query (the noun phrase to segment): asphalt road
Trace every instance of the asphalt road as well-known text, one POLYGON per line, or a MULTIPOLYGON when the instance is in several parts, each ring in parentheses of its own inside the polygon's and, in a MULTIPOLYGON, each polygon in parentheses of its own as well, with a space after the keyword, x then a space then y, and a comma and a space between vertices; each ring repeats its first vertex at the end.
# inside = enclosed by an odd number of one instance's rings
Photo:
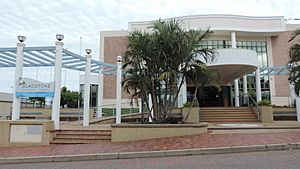
POLYGON ((192 156, 176 157, 154 158, 137 159, 117 160, 94 161, 72 162, 46 163, 20 164, 0 165, 0 169, 103 169, 171 169, 241 169, 300 169, 300 150, 293 150, 291 151, 282 151, 260 152, 245 153, 212 155, 192 156))

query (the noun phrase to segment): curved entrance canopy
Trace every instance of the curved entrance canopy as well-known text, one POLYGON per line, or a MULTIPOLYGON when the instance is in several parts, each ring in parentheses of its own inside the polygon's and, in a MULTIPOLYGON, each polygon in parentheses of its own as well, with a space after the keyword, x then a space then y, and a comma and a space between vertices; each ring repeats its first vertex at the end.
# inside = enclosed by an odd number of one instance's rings
MULTIPOLYGON (((24 60, 23 67, 41 67, 54 66, 55 60, 55 46, 42 46, 40 47, 24 47, 23 52, 24 50, 24 60)), ((86 58, 67 50, 68 49, 62 49, 62 67, 74 70, 85 71, 86 58)), ((0 48, 0 67, 16 67, 17 47, 9 47, 7 48, 0 48)), ((91 60, 91 73, 99 73, 101 68, 103 74, 116 75, 117 65, 113 64, 105 63, 95 60, 91 60)))
POLYGON ((221 83, 223 84, 227 84, 236 79, 243 76, 248 74, 254 71, 258 68, 258 63, 257 56, 256 52, 251 50, 245 49, 239 49, 231 48, 229 49, 218 49, 216 52, 216 58, 214 61, 207 65, 209 69, 213 69, 216 70, 220 73, 221 77, 221 83))

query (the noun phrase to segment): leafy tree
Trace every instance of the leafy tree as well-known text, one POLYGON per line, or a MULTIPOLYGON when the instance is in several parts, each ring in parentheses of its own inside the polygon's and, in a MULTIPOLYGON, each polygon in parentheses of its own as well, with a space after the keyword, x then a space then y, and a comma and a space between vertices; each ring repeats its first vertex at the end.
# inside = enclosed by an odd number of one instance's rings
MULTIPOLYGON (((295 86, 295 91, 299 96, 300 84, 300 67, 298 64, 300 60, 300 45, 299 43, 295 43, 290 47, 289 52, 290 62, 289 60, 290 65, 294 65, 290 67, 290 76, 289 78, 291 84, 292 82, 295 86)), ((297 29, 297 30, 293 32, 289 41, 290 42, 297 39, 299 40, 299 38, 297 38, 300 34, 300 29, 297 29)))
POLYGON ((216 87, 219 90, 221 90, 220 85, 220 74, 216 70, 212 70, 208 69, 207 68, 204 63, 200 61, 196 61, 196 63, 191 65, 191 69, 185 73, 185 74, 187 78, 195 87, 194 95, 192 103, 189 104, 190 109, 185 117, 185 121, 189 117, 191 110, 192 107, 195 107, 195 103, 199 108, 197 97, 198 94, 202 93, 203 89, 208 86, 216 87))
POLYGON ((82 99, 80 93, 75 91, 71 91, 66 88, 67 87, 62 87, 61 92, 61 104, 60 102, 62 109, 66 105, 70 108, 77 108, 78 106, 78 101, 82 99))
MULTIPOLYGON (((136 31, 130 32, 128 50, 126 53, 124 58, 125 62, 123 66, 125 73, 123 81, 123 89, 129 93, 134 98, 141 98, 146 105, 149 112, 153 110, 153 116, 149 113, 150 118, 156 123, 165 123, 167 115, 171 112, 175 105, 181 87, 186 77, 186 72, 190 71, 192 65, 197 63, 197 61, 207 62, 213 59, 214 50, 201 48, 201 42, 209 37, 213 33, 209 30, 185 30, 181 28, 179 22, 175 20, 166 21, 158 20, 151 28, 152 32, 144 32, 136 31), (152 101, 152 107, 149 107, 148 96, 150 96, 152 101)), ((205 67, 205 63, 201 66, 205 67)))
POLYGON ((33 102, 33 103, 38 102, 39 103, 39 107, 42 108, 43 106, 44 104, 45 106, 45 97, 29 97, 29 100, 33 102))

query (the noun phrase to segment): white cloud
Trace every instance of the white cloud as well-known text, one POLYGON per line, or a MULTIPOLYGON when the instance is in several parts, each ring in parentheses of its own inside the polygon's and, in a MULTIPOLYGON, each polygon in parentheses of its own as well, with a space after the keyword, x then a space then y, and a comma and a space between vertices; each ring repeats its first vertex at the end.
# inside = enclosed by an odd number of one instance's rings
MULTIPOLYGON (((0 47, 9 46, 15 46, 16 42, 16 36, 22 34, 27 36, 26 44, 29 46, 54 45, 55 37, 55 33, 61 33, 65 35, 65 47, 74 52, 79 53, 80 37, 82 37, 82 49, 89 48, 93 49, 94 58, 97 58, 99 54, 99 32, 102 30, 119 29, 127 29, 128 22, 135 21, 155 20, 159 18, 166 18, 190 15, 207 14, 217 13, 220 14, 230 14, 262 16, 269 15, 281 15, 287 18, 299 18, 299 12, 300 0, 248 0, 163 0, 139 0, 66 0, 29 0, 1 0, 0 5, 0 21, 1 25, 0 30, 0 47)), ((9 89, 11 85, 6 81, 0 80, 0 84, 5 83, 6 87, 0 85, 0 91, 4 91, 9 89)), ((1 67, 0 72, 4 71, 1 67)))

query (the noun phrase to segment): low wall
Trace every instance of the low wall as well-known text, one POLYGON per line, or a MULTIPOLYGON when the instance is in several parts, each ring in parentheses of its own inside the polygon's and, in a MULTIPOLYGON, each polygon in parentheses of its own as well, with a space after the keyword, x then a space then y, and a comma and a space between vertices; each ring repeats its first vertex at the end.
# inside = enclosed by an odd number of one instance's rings
POLYGON ((184 123, 199 123, 199 114, 200 108, 182 108, 182 112, 183 120, 184 123), (187 115, 190 110, 189 116, 186 118, 187 115))
POLYGON ((132 141, 135 140, 142 140, 158 138, 172 137, 176 136, 195 135, 205 133, 207 133, 207 123, 201 123, 199 124, 117 124, 111 125, 112 131, 112 142, 132 141))
POLYGON ((43 145, 49 145, 51 138, 51 136, 50 131, 55 129, 54 128, 53 121, 47 121, 25 120, 19 120, 15 121, 7 120, 4 120, 0 121, 0 147, 26 146, 43 145))
MULTIPOLYGON (((23 118, 36 118, 51 119, 52 109, 50 108, 22 108, 21 111, 20 117, 23 118)), ((60 115, 61 120, 63 120, 69 118, 75 118, 77 121, 78 117, 83 117, 83 110, 81 107, 80 109, 76 108, 61 108, 60 111, 61 114, 60 115)), ((91 108, 89 113, 90 119, 93 118, 94 113, 94 109, 91 108)))

